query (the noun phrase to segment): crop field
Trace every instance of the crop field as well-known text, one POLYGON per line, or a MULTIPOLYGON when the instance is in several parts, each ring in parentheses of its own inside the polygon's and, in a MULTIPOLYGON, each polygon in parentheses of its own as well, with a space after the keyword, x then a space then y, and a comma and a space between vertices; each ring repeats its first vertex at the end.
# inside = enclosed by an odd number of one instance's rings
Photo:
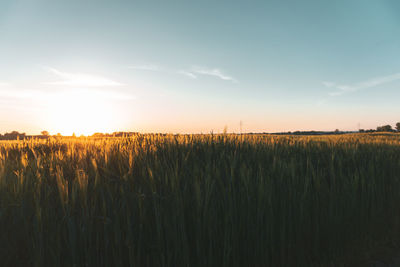
POLYGON ((218 267, 307 266, 339 266, 348 264, 349 259, 372 249, 381 242, 395 243, 400 237, 400 134, 355 134, 326 136, 220 135, 149 135, 121 138, 51 138, 44 140, 0 141, 0 257, 2 266, 91 266, 190 267, 214 266, 218 267))

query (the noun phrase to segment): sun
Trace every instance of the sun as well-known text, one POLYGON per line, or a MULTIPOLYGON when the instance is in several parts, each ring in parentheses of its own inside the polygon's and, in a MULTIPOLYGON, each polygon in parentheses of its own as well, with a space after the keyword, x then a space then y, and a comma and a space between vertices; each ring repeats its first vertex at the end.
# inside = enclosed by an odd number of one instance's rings
POLYGON ((86 136, 91 135, 96 132, 112 132, 116 130, 118 121, 116 111, 117 107, 116 104, 105 95, 100 92, 89 90, 75 90, 71 91, 65 91, 52 95, 46 100, 48 125, 50 133, 60 133, 63 135, 69 135, 76 134, 77 136, 84 135, 86 136))

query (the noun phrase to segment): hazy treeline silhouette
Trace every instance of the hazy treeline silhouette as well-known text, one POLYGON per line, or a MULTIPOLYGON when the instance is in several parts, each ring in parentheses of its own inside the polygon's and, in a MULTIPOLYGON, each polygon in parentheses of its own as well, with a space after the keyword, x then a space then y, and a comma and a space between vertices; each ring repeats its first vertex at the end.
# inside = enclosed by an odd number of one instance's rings
POLYGON ((400 132, 400 122, 397 122, 395 128, 393 129, 391 125, 387 125, 379 126, 375 129, 377 130, 371 129, 368 130, 360 129, 360 132, 397 132, 395 131, 400 132))
MULTIPOLYGON (((21 140, 27 138, 47 138, 52 136, 55 137, 67 137, 69 136, 64 136, 59 133, 52 135, 47 131, 41 131, 41 135, 26 135, 26 133, 21 133, 15 130, 8 133, 7 131, 4 135, 0 133, 0 140, 16 140, 20 139, 21 140)), ((313 131, 315 130, 307 131, 281 132, 277 133, 272 134, 282 134, 305 135, 329 135, 334 134, 355 133, 351 131, 341 131, 337 129, 333 131, 313 131)), ((380 132, 400 132, 400 122, 397 122, 394 129, 391 125, 378 126, 376 129, 359 129, 359 132, 363 133, 380 132)), ((140 133, 136 132, 114 132, 112 133, 95 133, 89 137, 99 138, 108 137, 125 137, 134 136, 140 133)), ((74 133, 71 137, 77 137, 74 133)), ((262 134, 268 134, 267 132, 262 134)), ((248 133, 251 134, 256 134, 254 133, 248 133)))
POLYGON ((13 131, 9 133, 5 133, 4 135, 0 134, 0 139, 6 140, 10 140, 23 139, 27 136, 26 133, 20 133, 17 131, 13 131))
MULTIPOLYGON (((14 130, 9 133, 8 132, 4 134, 0 134, 0 140, 20 140, 32 138, 37 138, 42 139, 52 137, 76 137, 75 133, 71 136, 64 136, 59 133, 52 135, 47 131, 42 131, 40 135, 28 135, 25 133, 21 133, 17 131, 14 130)), ((102 138, 105 137, 126 137, 133 136, 139 134, 136 132, 115 132, 111 133, 96 133, 88 137, 102 138)))

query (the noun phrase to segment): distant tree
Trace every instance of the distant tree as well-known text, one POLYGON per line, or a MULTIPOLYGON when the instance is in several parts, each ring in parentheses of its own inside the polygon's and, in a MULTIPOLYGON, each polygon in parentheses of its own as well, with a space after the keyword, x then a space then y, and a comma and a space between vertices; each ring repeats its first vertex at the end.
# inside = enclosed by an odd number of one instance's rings
POLYGON ((392 126, 390 125, 383 125, 385 126, 381 126, 377 127, 377 131, 380 132, 389 132, 393 131, 392 126))
POLYGON ((359 129, 360 134, 361 133, 364 133, 366 131, 363 129, 359 129))
POLYGON ((396 130, 400 132, 400 122, 399 122, 397 123, 396 124, 396 130))
POLYGON ((22 139, 26 137, 26 134, 24 133, 20 133, 17 131, 13 131, 10 133, 6 133, 4 134, 4 138, 10 140, 22 139))
POLYGON ((339 129, 334 129, 336 130, 333 132, 338 133, 341 131, 339 129))
POLYGON ((47 131, 41 131, 41 135, 45 136, 49 136, 49 132, 47 131))
POLYGON ((91 136, 94 137, 103 137, 106 136, 102 133, 95 133, 91 136))

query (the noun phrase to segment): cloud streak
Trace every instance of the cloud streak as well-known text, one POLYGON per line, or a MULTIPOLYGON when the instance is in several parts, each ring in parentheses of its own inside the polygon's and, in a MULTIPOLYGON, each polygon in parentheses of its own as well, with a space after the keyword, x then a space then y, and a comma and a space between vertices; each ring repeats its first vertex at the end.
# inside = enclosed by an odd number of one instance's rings
POLYGON ((229 81, 236 83, 238 82, 235 78, 231 76, 224 73, 220 69, 216 68, 211 68, 213 69, 206 68, 194 67, 192 72, 196 74, 204 75, 208 76, 212 76, 218 78, 222 80, 229 81))
POLYGON ((129 66, 128 68, 137 70, 150 71, 161 71, 161 69, 158 65, 150 64, 147 64, 143 65, 139 65, 129 66))
POLYGON ((210 76, 226 81, 237 83, 237 79, 225 73, 219 68, 209 68, 194 66, 192 68, 184 70, 179 70, 169 69, 163 68, 158 65, 154 64, 144 64, 146 65, 141 65, 129 66, 128 68, 137 70, 150 71, 181 75, 191 79, 197 79, 201 76, 210 76))
POLYGON ((333 91, 328 94, 331 96, 340 96, 349 93, 361 90, 368 88, 375 87, 383 84, 392 82, 398 80, 400 80, 400 73, 396 73, 396 74, 385 76, 377 77, 364 81, 353 84, 348 85, 338 84, 331 82, 325 82, 321 83, 326 87, 329 88, 334 88, 338 90, 334 91, 333 91))
POLYGON ((193 79, 197 79, 197 75, 193 74, 192 72, 181 70, 182 71, 177 71, 177 74, 183 75, 189 78, 193 79))
POLYGON ((104 77, 89 74, 77 73, 73 73, 63 72, 53 68, 46 68, 49 72, 57 76, 61 80, 53 82, 46 82, 43 84, 61 86, 84 87, 109 87, 122 86, 123 84, 104 77))
POLYGON ((136 96, 128 92, 125 92, 109 88, 105 88, 105 86, 118 86, 122 84, 100 77, 91 75, 82 74, 72 74, 59 71, 57 69, 47 69, 61 78, 62 80, 58 82, 46 83, 41 84, 60 85, 64 85, 71 86, 71 88, 57 88, 57 90, 30 89, 20 88, 8 82, 0 82, 0 99, 28 100, 51 101, 55 99, 62 99, 63 96, 67 95, 84 93, 87 95, 91 95, 96 99, 103 99, 121 101, 136 100, 136 96))

